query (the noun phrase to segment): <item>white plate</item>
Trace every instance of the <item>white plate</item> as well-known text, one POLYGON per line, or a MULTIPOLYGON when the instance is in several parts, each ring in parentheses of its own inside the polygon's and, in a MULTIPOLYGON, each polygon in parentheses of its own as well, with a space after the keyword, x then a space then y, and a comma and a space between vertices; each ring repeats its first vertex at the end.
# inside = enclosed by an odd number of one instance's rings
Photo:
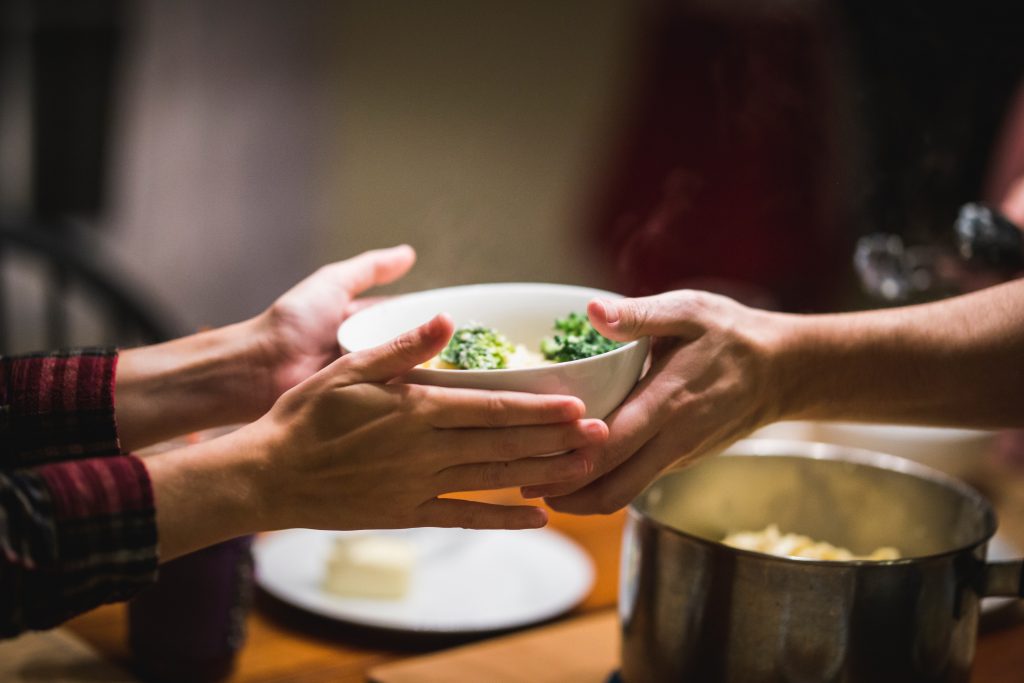
MULTIPOLYGON (((991 561, 1015 560, 1023 557, 1024 553, 1011 542, 998 533, 989 542, 986 560, 991 561)), ((993 612, 1018 601, 1015 597, 989 597, 981 599, 981 613, 993 612)))
POLYGON ((260 538, 254 547, 258 585, 278 599, 317 614, 354 624, 389 629, 438 633, 463 633, 491 631, 523 626, 551 619, 577 606, 589 593, 594 581, 593 563, 585 551, 565 536, 547 529, 520 531, 477 531, 429 528, 421 529, 363 532, 330 532, 302 529, 283 531, 260 538), (345 598, 326 593, 320 586, 333 538, 343 534, 395 534, 412 542, 417 557, 408 594, 401 600, 345 598))

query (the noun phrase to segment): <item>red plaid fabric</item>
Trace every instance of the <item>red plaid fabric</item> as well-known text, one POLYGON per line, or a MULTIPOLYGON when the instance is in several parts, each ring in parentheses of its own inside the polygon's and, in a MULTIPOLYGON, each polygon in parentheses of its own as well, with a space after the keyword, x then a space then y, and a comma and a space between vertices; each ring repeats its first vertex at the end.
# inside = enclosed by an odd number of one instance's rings
POLYGON ((0 359, 0 636, 13 636, 25 630, 47 628, 98 605, 127 598, 155 579, 157 566, 156 531, 152 490, 146 469, 138 458, 120 453, 113 411, 113 391, 117 354, 114 350, 85 350, 0 359))

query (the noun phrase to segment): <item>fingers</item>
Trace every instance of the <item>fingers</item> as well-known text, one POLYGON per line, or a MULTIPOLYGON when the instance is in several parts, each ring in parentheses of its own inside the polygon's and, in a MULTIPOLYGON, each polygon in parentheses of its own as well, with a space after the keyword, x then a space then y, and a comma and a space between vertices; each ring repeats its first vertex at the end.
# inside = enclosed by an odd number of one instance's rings
POLYGON ((433 426, 440 428, 478 427, 491 428, 571 422, 582 418, 586 411, 582 401, 572 396, 541 395, 513 392, 464 389, 445 389, 429 387, 425 389, 427 401, 430 405, 428 418, 433 426))
POLYGON ((657 360, 652 368, 625 400, 606 420, 610 435, 604 445, 596 448, 593 458, 594 468, 589 477, 582 480, 529 488, 521 492, 524 497, 531 498, 567 495, 616 468, 636 453, 649 441, 656 436, 663 425, 666 411, 671 403, 669 398, 673 388, 671 379, 666 376, 665 368, 670 360, 666 357, 657 360))
POLYGON ((426 323, 374 348, 351 353, 338 360, 335 365, 346 373, 347 383, 362 382, 385 382, 408 372, 418 365, 432 358, 444 348, 454 331, 454 325, 451 318, 446 314, 440 314, 426 323))
POLYGON ((619 341, 629 341, 646 336, 680 336, 686 338, 695 338, 703 333, 704 327, 701 318, 707 297, 705 293, 682 290, 648 297, 628 299, 594 299, 588 305, 588 317, 596 329, 606 337, 619 341))
POLYGON ((610 514, 628 505, 663 471, 677 462, 695 460, 707 451, 703 449, 679 453, 678 445, 668 438, 656 438, 618 468, 577 491, 566 496, 548 497, 544 500, 554 510, 576 514, 610 514))
POLYGON ((654 398, 641 390, 627 400, 607 421, 611 435, 608 441, 601 447, 597 448, 593 458, 594 469, 588 477, 580 480, 538 487, 531 487, 522 491, 522 495, 527 498, 545 497, 567 495, 605 474, 609 473, 631 458, 651 439, 658 433, 660 422, 651 418, 655 413, 657 402, 654 398))
POLYGON ((416 253, 408 244, 395 247, 368 251, 347 260, 325 266, 318 275, 328 278, 340 286, 352 297, 372 287, 391 283, 407 273, 416 260, 416 253))
POLYGON ((420 517, 416 522, 421 526, 429 526, 450 528, 457 527, 472 529, 529 529, 543 527, 547 522, 547 516, 543 509, 529 506, 506 506, 454 499, 439 498, 427 502, 420 506, 420 517))
POLYGON ((439 473, 438 478, 441 493, 501 489, 511 487, 562 481, 584 477, 589 471, 590 465, 585 454, 577 452, 554 456, 526 458, 509 462, 492 462, 451 467, 439 473))
POLYGON ((553 425, 528 426, 494 429, 443 430, 437 433, 443 444, 441 451, 445 466, 453 464, 504 462, 572 450, 603 443, 608 437, 608 428, 601 420, 580 420, 575 422, 553 425))

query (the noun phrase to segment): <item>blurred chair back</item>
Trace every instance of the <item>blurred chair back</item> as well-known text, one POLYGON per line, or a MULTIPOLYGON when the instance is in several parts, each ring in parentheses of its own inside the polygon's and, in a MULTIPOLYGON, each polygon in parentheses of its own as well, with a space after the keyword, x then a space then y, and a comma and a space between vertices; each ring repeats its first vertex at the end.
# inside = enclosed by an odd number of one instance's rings
POLYGON ((46 226, 0 224, 0 355, 61 348, 105 345, 130 346, 159 342, 179 335, 180 329, 155 301, 149 300, 140 286, 117 272, 111 259, 105 258, 96 240, 85 233, 66 228, 50 229, 46 226))

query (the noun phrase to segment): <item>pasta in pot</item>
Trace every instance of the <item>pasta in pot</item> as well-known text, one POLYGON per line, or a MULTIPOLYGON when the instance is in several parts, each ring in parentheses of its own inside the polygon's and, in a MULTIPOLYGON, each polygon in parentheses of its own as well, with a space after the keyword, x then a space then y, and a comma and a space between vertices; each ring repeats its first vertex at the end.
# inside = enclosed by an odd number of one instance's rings
POLYGON ((899 551, 892 547, 881 547, 864 556, 857 556, 847 549, 835 546, 826 542, 816 541, 807 536, 792 533, 782 534, 777 525, 772 524, 760 531, 743 531, 730 534, 721 541, 726 545, 736 548, 786 557, 793 557, 809 559, 845 561, 854 560, 871 560, 880 561, 901 559, 899 551))

